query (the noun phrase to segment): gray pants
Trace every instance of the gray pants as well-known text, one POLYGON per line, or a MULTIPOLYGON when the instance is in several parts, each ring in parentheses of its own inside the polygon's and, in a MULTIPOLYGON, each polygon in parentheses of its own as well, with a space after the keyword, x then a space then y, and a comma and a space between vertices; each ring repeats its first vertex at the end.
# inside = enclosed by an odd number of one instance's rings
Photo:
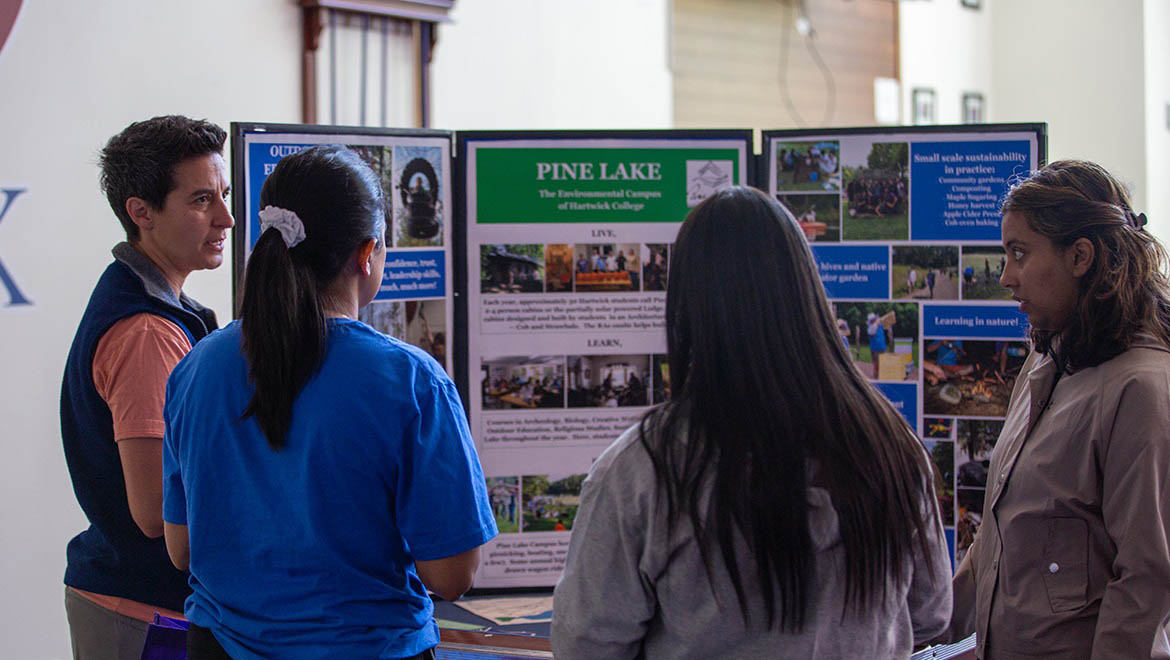
POLYGON ((66 587, 65 606, 70 632, 74 660, 140 660, 149 624, 104 608, 66 587))

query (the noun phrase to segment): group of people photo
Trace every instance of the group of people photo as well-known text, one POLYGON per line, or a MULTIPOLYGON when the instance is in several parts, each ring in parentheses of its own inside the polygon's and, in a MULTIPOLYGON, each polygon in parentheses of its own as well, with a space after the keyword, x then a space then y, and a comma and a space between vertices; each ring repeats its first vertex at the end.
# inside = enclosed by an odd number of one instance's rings
POLYGON ((568 356, 568 408, 619 407, 636 407, 649 405, 650 371, 650 355, 568 356))
POLYGON ((480 292, 484 294, 509 293, 659 291, 666 290, 669 244, 608 243, 601 244, 485 244, 480 246, 480 292))
POLYGON ((565 406, 564 388, 564 358, 560 356, 519 356, 498 358, 483 361, 481 378, 482 406, 485 410, 506 409, 561 408, 565 406))
POLYGON ((580 503, 581 490, 586 474, 571 474, 569 475, 525 475, 520 478, 521 483, 523 516, 520 533, 545 532, 562 532, 572 530, 580 503))
POLYGON ((777 188, 781 190, 818 191, 839 191, 841 186, 840 171, 840 144, 836 141, 817 141, 813 142, 782 142, 777 144, 776 149, 777 188))
POLYGON ((640 291, 641 259, 638 253, 641 247, 637 244, 577 244, 575 248, 575 290, 579 292, 584 291, 640 291))
POLYGON ((909 144, 904 142, 890 143, 874 142, 868 152, 857 151, 858 160, 846 162, 843 167, 844 195, 842 219, 842 240, 907 240, 909 236, 909 144))
MULTIPOLYGON (((665 370, 648 355, 569 356, 561 373, 571 391, 617 399, 641 391, 644 403, 668 374, 670 394, 595 456, 587 475, 539 471, 519 478, 519 528, 570 532, 564 571, 555 589, 551 644, 557 658, 904 658, 930 643, 976 637, 979 658, 1156 658, 1170 654, 1170 508, 1166 507, 1170 458, 1170 290, 1166 252, 1120 182, 1095 163, 1062 159, 1019 178, 1004 195, 1000 277, 1029 323, 1028 343, 931 340, 924 357, 940 366, 936 386, 1017 376, 997 414, 1006 419, 989 455, 973 443, 956 451, 958 480, 986 483, 977 530, 953 574, 939 507, 936 468, 915 431, 855 363, 918 337, 919 320, 896 303, 829 303, 800 223, 771 196, 750 187, 724 187, 689 211, 672 246, 664 320, 665 370)), ((379 289, 386 257, 386 200, 381 179, 356 153, 340 145, 315 145, 282 158, 262 184, 258 237, 247 260, 238 317, 220 329, 215 314, 183 293, 191 273, 221 267, 231 215, 223 129, 207 122, 171 115, 133 124, 109 140, 99 157, 101 187, 126 235, 95 287, 66 360, 60 399, 64 456, 87 526, 65 548, 65 611, 76 658, 139 658, 155 613, 186 621, 188 658, 434 658, 439 639, 433 597, 455 601, 472 586, 482 550, 517 513, 510 488, 488 487, 460 394, 446 371, 429 353, 358 320, 379 289)), ((483 280, 504 293, 543 283, 544 250, 499 249, 483 280)), ((506 384, 556 387, 556 363, 528 360, 498 367, 506 384)), ((906 363, 878 357, 879 375, 907 373, 906 363)), ((996 432, 968 427, 972 442, 996 432)))

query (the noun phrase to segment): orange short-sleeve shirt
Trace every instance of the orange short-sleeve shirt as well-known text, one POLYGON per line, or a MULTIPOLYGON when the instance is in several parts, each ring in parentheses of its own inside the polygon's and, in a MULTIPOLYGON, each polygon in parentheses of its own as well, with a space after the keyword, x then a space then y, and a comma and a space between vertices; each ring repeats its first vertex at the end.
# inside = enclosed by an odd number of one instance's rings
POLYGON ((142 313, 119 320, 98 341, 93 364, 93 379, 97 391, 110 408, 113 418, 115 441, 131 438, 162 438, 165 430, 163 411, 166 381, 175 365, 191 350, 191 344, 183 330, 166 318, 151 313, 142 313))

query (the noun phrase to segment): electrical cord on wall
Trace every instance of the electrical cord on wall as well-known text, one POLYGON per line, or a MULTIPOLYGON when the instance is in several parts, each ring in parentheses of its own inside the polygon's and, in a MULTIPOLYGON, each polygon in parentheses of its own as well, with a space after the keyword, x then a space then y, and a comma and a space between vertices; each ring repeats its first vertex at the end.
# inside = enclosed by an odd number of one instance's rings
POLYGON ((804 38, 807 50, 824 77, 826 89, 825 113, 820 125, 825 126, 829 125, 835 112, 836 90, 832 73, 820 54, 815 43, 816 33, 809 19, 804 0, 779 0, 785 6, 785 19, 781 34, 779 77, 780 94, 786 108, 798 126, 803 128, 808 126, 792 99, 788 78, 789 60, 789 53, 791 38, 788 19, 791 13, 788 9, 791 4, 799 5, 799 13, 793 25, 796 31, 804 38))

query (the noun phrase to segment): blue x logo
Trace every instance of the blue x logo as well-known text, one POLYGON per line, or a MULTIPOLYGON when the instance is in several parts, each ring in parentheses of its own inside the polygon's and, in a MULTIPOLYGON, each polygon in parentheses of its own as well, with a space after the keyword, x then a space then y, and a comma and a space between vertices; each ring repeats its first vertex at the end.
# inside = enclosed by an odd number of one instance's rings
MULTIPOLYGON (((7 289, 9 294, 10 300, 7 306, 24 305, 30 305, 33 303, 24 296, 7 270, 0 261, 0 284, 3 284, 7 289)), ((1 223, 11 207, 13 202, 18 196, 26 191, 26 189, 0 189, 0 193, 4 194, 4 201, 2 206, 0 206, 0 221, 1 223)))

